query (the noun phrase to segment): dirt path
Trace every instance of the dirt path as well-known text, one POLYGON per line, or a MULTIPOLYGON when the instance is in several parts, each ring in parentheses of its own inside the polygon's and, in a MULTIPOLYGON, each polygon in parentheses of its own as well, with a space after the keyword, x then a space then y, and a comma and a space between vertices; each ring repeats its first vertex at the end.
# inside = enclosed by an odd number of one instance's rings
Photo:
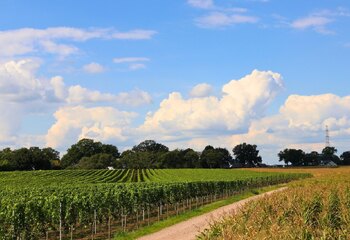
POLYGON ((242 200, 226 206, 224 206, 213 211, 187 220, 166 228, 158 232, 139 238, 137 240, 191 240, 195 239, 198 234, 205 229, 209 227, 209 223, 215 220, 220 219, 223 215, 228 213, 239 209, 245 204, 250 201, 268 195, 278 191, 282 191, 286 189, 285 187, 275 190, 271 191, 242 200))

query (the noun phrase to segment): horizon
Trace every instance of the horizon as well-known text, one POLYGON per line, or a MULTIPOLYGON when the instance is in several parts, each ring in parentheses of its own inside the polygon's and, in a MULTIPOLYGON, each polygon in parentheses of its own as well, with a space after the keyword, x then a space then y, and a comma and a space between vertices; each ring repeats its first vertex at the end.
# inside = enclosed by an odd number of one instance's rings
POLYGON ((330 144, 338 149, 338 155, 349 150, 350 122, 350 98, 348 78, 350 74, 350 32, 347 27, 350 22, 350 3, 341 0, 309 2, 301 1, 285 2, 273 0, 223 0, 139 1, 105 2, 61 1, 57 2, 35 1, 5 1, 0 4, 0 108, 1 112, 0 137, 0 149, 7 147, 49 146, 63 153, 70 146, 82 138, 89 138, 117 146, 120 151, 128 149, 146 139, 152 139, 171 148, 202 150, 208 145, 227 148, 231 153, 234 146, 244 142, 257 145, 265 164, 278 164, 278 151, 288 148, 300 148, 306 152, 321 151, 326 143, 326 125, 329 130, 330 144))

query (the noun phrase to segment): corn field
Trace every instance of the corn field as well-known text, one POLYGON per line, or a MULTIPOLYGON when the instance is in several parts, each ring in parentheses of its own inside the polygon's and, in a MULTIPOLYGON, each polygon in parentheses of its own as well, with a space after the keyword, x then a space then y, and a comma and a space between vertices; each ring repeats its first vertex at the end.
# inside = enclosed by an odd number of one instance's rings
POLYGON ((350 168, 338 168, 336 169, 314 169, 310 171, 317 177, 310 179, 305 179, 291 184, 288 189, 247 204, 242 209, 235 213, 229 214, 220 221, 213 223, 210 228, 199 235, 199 239, 264 239, 301 239, 305 240, 320 239, 350 239, 350 168))

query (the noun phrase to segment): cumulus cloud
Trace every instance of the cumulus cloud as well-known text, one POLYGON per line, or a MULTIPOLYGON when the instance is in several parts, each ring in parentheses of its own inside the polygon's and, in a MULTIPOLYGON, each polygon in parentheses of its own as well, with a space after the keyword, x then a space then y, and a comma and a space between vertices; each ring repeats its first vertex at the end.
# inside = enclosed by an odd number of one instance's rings
POLYGON ((104 93, 94 90, 90 90, 79 85, 75 85, 68 88, 68 96, 66 101, 71 104, 77 104, 105 102, 113 103, 117 105, 138 106, 151 103, 152 99, 149 93, 139 90, 135 90, 128 92, 123 92, 116 94, 104 93))
POLYGON ((278 114, 253 120, 247 132, 223 138, 222 142, 229 146, 233 146, 241 142, 251 142, 259 145, 262 152, 269 162, 274 162, 277 158, 277 153, 284 148, 300 148, 306 151, 321 151, 324 146, 325 126, 329 126, 331 138, 331 144, 339 149, 340 152, 347 150, 345 146, 350 143, 348 139, 350 134, 350 96, 340 97, 333 94, 324 94, 311 96, 292 95, 288 97, 278 114))
POLYGON ((180 93, 176 92, 171 93, 168 98, 162 101, 158 110, 153 113, 149 113, 144 123, 140 128, 141 131, 168 135, 188 132, 207 133, 221 131, 236 131, 246 128, 251 120, 263 115, 268 105, 283 88, 282 78, 280 74, 269 71, 262 71, 254 70, 252 73, 238 80, 233 80, 224 85, 222 89, 222 98, 211 96, 200 98, 194 98, 184 99, 180 93))
POLYGON ((20 60, 0 63, 0 110, 1 114, 0 135, 0 142, 19 142, 17 135, 21 127, 22 121, 28 116, 34 114, 46 114, 60 107, 65 106, 84 105, 102 103, 105 105, 117 106, 138 106, 151 103, 152 99, 148 93, 138 89, 127 92, 121 92, 116 94, 108 93, 103 93, 98 91, 85 88, 79 85, 70 86, 66 86, 62 77, 58 76, 52 77, 51 79, 41 78, 37 77, 37 72, 40 65, 40 61, 33 59, 24 59, 20 60))
POLYGON ((197 85, 191 90, 190 95, 192 97, 206 97, 212 94, 213 90, 213 87, 210 85, 206 83, 202 83, 197 85))
POLYGON ((54 116, 56 121, 48 131, 46 138, 47 147, 48 146, 61 148, 73 143, 82 138, 90 138, 102 141, 110 141, 112 140, 118 142, 126 141, 128 137, 128 128, 131 122, 138 114, 131 112, 120 111, 112 107, 96 107, 88 108, 81 106, 67 106, 61 108, 55 112, 54 116))
POLYGON ((196 19, 195 21, 197 26, 206 28, 210 28, 225 27, 237 24, 248 23, 254 23, 258 22, 258 18, 257 17, 240 14, 233 14, 221 12, 212 12, 205 16, 196 19))
POLYGON ((87 64, 83 66, 83 70, 88 73, 92 73, 92 74, 104 72, 105 70, 105 69, 101 64, 94 62, 87 64))
POLYGON ((134 40, 144 40, 151 39, 156 32, 152 30, 144 30, 140 29, 123 32, 116 31, 112 29, 85 29, 65 27, 55 27, 51 28, 42 29, 28 28, 24 28, 13 30, 0 31, 0 45, 4 46, 0 52, 0 56, 8 57, 27 54, 31 53, 40 52, 55 54, 64 57, 70 55, 79 51, 79 49, 71 43, 76 42, 81 42, 93 39, 111 39, 134 40), (64 40, 64 43, 60 42, 64 40))

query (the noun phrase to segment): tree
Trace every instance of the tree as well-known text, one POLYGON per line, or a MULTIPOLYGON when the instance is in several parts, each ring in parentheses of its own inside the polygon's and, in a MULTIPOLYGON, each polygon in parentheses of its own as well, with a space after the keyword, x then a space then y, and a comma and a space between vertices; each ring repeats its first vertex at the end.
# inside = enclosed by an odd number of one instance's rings
POLYGON ((46 170, 51 169, 51 165, 50 158, 51 157, 53 156, 48 156, 50 150, 46 150, 44 151, 42 150, 38 147, 30 147, 29 150, 28 156, 26 157, 30 158, 27 160, 30 162, 31 166, 32 169, 37 170, 41 169, 42 170, 46 170))
POLYGON ((12 161, 11 162, 11 158, 12 150, 10 148, 6 148, 1 151, 0 152, 0 171, 6 171, 15 170, 15 167, 12 161))
POLYGON ((153 140, 146 140, 137 145, 132 148, 132 151, 137 152, 163 152, 161 153, 167 152, 169 151, 168 147, 165 146, 161 144, 156 142, 153 140))
POLYGON ((258 146, 245 143, 235 146, 232 151, 235 157, 235 160, 241 164, 241 165, 246 166, 252 167, 253 166, 258 166, 261 162, 262 164, 262 159, 259 155, 259 150, 257 150, 257 147, 258 146))
POLYGON ((326 147, 322 150, 322 154, 326 155, 327 156, 331 156, 335 154, 336 152, 337 154, 337 149, 334 147, 326 146, 328 147, 326 147))
POLYGON ((131 150, 127 150, 122 153, 120 158, 117 161, 117 168, 132 169, 143 169, 150 168, 154 166, 155 158, 155 154, 150 152, 135 152, 131 150))
POLYGON ((164 168, 182 168, 184 167, 184 163, 182 154, 181 154, 180 150, 176 149, 177 150, 170 151, 163 154, 162 154, 159 167, 164 168))
POLYGON ((316 151, 311 151, 313 152, 307 153, 305 155, 303 161, 303 165, 308 166, 316 166, 320 164, 321 159, 321 155, 316 151))
POLYGON ((287 164, 290 163, 294 166, 297 166, 302 165, 304 160, 305 154, 301 149, 283 149, 285 150, 281 151, 278 153, 279 161, 284 161, 286 165, 287 164))
POLYGON ((105 153, 98 153, 100 154, 96 154, 90 157, 83 157, 77 165, 76 164, 77 168, 88 169, 105 169, 110 166, 112 167, 116 167, 116 160, 113 155, 105 153))
POLYGON ((343 165, 350 165, 350 151, 346 151, 344 152, 340 155, 340 159, 341 159, 343 165))
POLYGON ((66 154, 62 157, 61 162, 61 166, 64 168, 78 164, 83 157, 90 157, 96 154, 104 153, 109 154, 115 158, 119 157, 119 153, 117 148, 115 146, 102 144, 101 142, 95 142, 94 140, 90 139, 81 139, 75 144, 74 144, 68 149, 66 154))
POLYGON ((332 161, 337 164, 341 164, 340 158, 336 155, 337 151, 338 150, 334 147, 326 146, 328 147, 325 147, 322 151, 322 155, 323 155, 322 157, 324 162, 332 161))
POLYGON ((184 167, 187 168, 200 168, 200 163, 199 154, 192 149, 188 148, 188 149, 182 151, 184 163, 184 167))
POLYGON ((202 167, 207 168, 228 168, 232 162, 232 158, 230 154, 227 150, 228 149, 220 148, 215 148, 209 145, 205 147, 205 148, 202 152, 200 159, 202 167))
POLYGON ((45 158, 49 160, 51 164, 51 169, 60 169, 60 153, 54 149, 50 147, 49 147, 42 149, 42 154, 43 154, 45 158))

